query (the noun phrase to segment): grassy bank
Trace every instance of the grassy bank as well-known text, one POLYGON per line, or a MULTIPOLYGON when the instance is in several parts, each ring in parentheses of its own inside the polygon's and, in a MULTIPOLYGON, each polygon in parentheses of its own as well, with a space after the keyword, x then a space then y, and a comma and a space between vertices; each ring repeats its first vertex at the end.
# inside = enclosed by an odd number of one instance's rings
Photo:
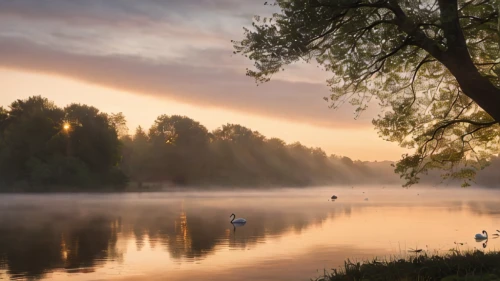
POLYGON ((440 280, 444 281, 481 280, 500 280, 500 252, 483 253, 479 251, 471 252, 461 252, 455 251, 450 254, 442 256, 436 255, 416 254, 404 259, 394 259, 387 261, 374 260, 370 261, 354 263, 348 260, 341 269, 336 269, 322 277, 316 279, 316 281, 325 281, 384 280, 388 281, 397 280, 440 280))

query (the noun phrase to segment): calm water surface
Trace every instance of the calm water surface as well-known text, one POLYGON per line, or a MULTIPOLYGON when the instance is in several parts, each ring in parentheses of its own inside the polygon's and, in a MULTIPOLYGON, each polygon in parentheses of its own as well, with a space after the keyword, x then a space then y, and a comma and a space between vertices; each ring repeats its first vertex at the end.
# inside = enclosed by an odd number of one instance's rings
POLYGON ((444 253, 457 246, 462 249, 500 250, 500 239, 492 239, 496 229, 500 229, 500 191, 490 191, 477 188, 455 189, 448 187, 433 188, 332 187, 319 189, 230 192, 184 192, 95 195, 0 195, 0 279, 103 280, 308 280, 320 275, 324 270, 339 267, 347 258, 361 260, 366 258, 410 255, 409 250, 419 248, 431 253, 444 253), (246 225, 235 228, 228 222, 231 212, 248 220, 246 225), (487 244, 477 243, 472 237, 484 229, 491 235, 487 244), (333 194, 340 197, 334 202, 327 200, 333 194))

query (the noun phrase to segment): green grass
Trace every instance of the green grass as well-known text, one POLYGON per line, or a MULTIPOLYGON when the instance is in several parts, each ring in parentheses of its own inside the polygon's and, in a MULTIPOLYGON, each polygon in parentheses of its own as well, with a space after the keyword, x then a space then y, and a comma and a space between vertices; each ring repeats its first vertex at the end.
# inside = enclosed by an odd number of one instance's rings
POLYGON ((470 252, 463 252, 455 251, 450 254, 440 256, 438 255, 414 254, 407 258, 403 259, 394 259, 387 261, 380 261, 376 259, 371 261, 359 262, 354 263, 349 260, 345 262, 343 268, 335 269, 330 273, 326 273, 315 281, 339 281, 384 280, 388 281, 397 280, 431 280, 454 281, 500 280, 500 252, 484 253, 480 251, 470 252))

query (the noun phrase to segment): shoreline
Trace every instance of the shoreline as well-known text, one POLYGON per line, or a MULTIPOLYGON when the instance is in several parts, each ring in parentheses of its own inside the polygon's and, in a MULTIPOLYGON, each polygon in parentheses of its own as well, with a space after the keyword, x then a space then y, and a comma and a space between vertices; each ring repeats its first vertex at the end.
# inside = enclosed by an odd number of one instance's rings
POLYGON ((349 259, 345 261, 344 266, 338 269, 332 269, 330 273, 325 271, 324 276, 318 277, 314 281, 335 281, 358 280, 384 280, 388 281, 405 280, 440 280, 444 281, 461 280, 500 280, 500 252, 494 251, 485 253, 479 250, 467 252, 462 252, 456 249, 450 249, 450 254, 441 255, 435 254, 430 256, 426 253, 414 252, 410 257, 404 258, 381 261, 375 257, 370 261, 352 263, 349 259))

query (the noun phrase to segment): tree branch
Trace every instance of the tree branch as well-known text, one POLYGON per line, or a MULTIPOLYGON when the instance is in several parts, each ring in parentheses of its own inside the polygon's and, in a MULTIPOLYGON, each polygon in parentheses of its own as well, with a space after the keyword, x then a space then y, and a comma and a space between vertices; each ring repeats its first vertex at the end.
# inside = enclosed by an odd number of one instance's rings
POLYGON ((435 129, 434 130, 431 138, 427 140, 426 141, 422 146, 423 152, 424 153, 426 152, 427 144, 433 140, 435 140, 437 135, 439 131, 444 129, 454 124, 459 123, 467 123, 473 125, 478 126, 482 128, 488 127, 500 123, 497 121, 493 121, 484 123, 478 122, 472 120, 464 119, 457 119, 453 120, 449 120, 444 124, 440 126, 435 129))

